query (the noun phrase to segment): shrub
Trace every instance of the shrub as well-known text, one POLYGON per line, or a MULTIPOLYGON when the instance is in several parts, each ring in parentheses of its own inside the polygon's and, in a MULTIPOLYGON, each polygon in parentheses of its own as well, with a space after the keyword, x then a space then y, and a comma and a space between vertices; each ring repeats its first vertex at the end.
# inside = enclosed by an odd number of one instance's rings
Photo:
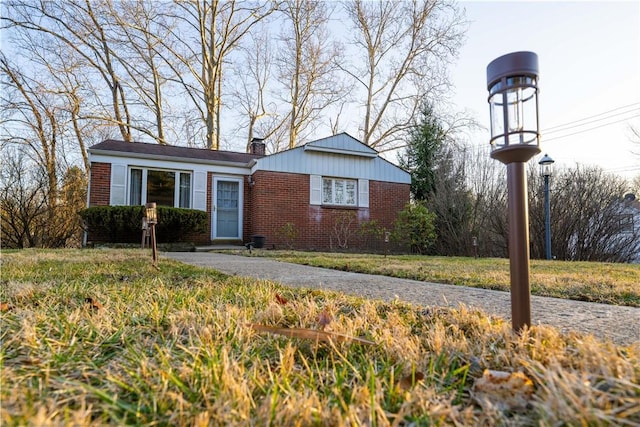
MULTIPOLYGON (((79 213, 83 219, 93 241, 103 241, 113 243, 133 243, 141 241, 142 233, 141 225, 145 210, 144 206, 99 206, 87 208, 79 213)), ((178 242, 187 234, 207 232, 207 213, 198 210, 158 206, 158 215, 157 236, 158 242, 178 242)))
POLYGON ((356 220, 356 213, 352 211, 344 211, 337 214, 333 224, 333 228, 330 235, 330 246, 333 250, 335 245, 339 249, 348 249, 350 240, 354 232, 353 225, 356 220))
POLYGON ((287 248, 291 250, 294 249, 294 244, 298 236, 298 231, 294 223, 288 222, 282 226, 278 232, 278 234, 284 241, 287 248))
POLYGON ((158 209, 158 215, 157 236, 159 242, 175 242, 180 241, 186 234, 203 233, 207 231, 207 213, 199 210, 167 207, 160 206, 158 209))
POLYGON ((399 212, 398 217, 394 224, 394 230, 392 234, 392 239, 399 243, 409 244, 412 252, 422 254, 426 253, 428 249, 434 242, 437 237, 434 224, 435 220, 435 215, 427 209, 424 202, 420 202, 408 203, 403 210, 399 212))
POLYGON ((370 250, 378 248, 381 246, 381 241, 383 237, 385 230, 378 222, 377 220, 370 220, 368 221, 364 221, 359 224, 358 231, 359 237, 360 235, 362 248, 370 250))
POLYGON ((85 209, 79 212, 84 221, 86 228, 91 236, 91 240, 108 242, 113 243, 131 243, 141 240, 141 224, 144 213, 144 206, 97 206, 85 209))

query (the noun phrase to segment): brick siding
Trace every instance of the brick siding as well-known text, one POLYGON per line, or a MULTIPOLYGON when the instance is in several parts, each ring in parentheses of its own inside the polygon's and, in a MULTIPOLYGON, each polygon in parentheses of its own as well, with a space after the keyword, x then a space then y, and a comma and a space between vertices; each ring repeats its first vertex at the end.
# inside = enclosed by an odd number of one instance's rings
POLYGON ((90 179, 90 190, 89 207, 98 206, 105 206, 109 205, 110 199, 110 189, 111 167, 111 163, 102 163, 92 162, 91 164, 90 179))
MULTIPOLYGON (((399 211, 403 209, 410 196, 409 185, 376 181, 369 181, 369 208, 346 208, 309 205, 309 184, 310 179, 308 175, 263 171, 258 171, 252 175, 252 185, 246 178, 243 182, 244 195, 243 218, 243 242, 250 242, 253 235, 265 235, 267 248, 286 249, 291 245, 294 249, 313 250, 353 250, 382 251, 386 249, 381 236, 373 236, 360 233, 360 227, 370 221, 376 221, 378 227, 390 231, 399 211), (297 236, 293 239, 288 239, 283 230, 288 223, 292 224, 297 236)), ((110 190, 111 164, 93 162, 91 168, 90 193, 89 206, 109 206, 110 190)), ((209 172, 207 178, 207 213, 209 217, 207 233, 186 235, 184 241, 191 241, 197 244, 207 244, 211 242, 212 193, 214 173, 209 172)), ((93 235, 90 240, 102 240, 97 236, 93 235)))
POLYGON ((250 211, 245 217, 245 228, 249 233, 247 237, 258 234, 266 237, 267 248, 286 249, 290 243, 295 249, 318 250, 357 249, 381 251, 384 246, 382 237, 372 238, 359 232, 361 226, 369 221, 376 221, 378 226, 387 230, 391 230, 397 214, 409 200, 409 184, 404 184, 369 181, 370 208, 344 208, 309 205, 309 175, 262 171, 257 171, 252 178, 255 184, 252 188, 247 186, 245 212, 250 211), (282 229, 290 222, 297 233, 295 240, 289 240, 284 234, 282 229))

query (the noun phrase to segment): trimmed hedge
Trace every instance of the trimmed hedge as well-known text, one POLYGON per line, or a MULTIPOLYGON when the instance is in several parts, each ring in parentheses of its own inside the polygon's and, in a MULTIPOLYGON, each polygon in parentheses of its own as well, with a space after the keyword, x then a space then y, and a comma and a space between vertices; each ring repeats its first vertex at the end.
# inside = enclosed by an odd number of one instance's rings
MULTIPOLYGON (((142 233, 141 225, 145 210, 144 206, 98 206, 85 209, 79 212, 84 221, 92 241, 99 241, 113 243, 133 243, 141 241, 142 233)), ((157 210, 158 216, 158 223, 156 227, 157 242, 168 243, 184 241, 185 236, 197 233, 206 233, 208 220, 207 213, 199 210, 158 206, 157 210)))

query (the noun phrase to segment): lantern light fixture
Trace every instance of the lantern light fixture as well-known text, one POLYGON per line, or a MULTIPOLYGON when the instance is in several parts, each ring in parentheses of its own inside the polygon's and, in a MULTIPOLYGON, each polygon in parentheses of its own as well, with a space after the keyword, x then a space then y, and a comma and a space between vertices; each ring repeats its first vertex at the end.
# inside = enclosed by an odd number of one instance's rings
POLYGON ((548 177, 553 174, 552 173, 552 166, 555 162, 552 158, 547 155, 546 153, 538 163, 541 167, 541 171, 543 176, 548 177))
POLYGON ((145 208, 146 206, 146 212, 147 224, 151 225, 153 224, 157 224, 157 212, 156 203, 154 202, 149 202, 151 203, 146 203, 145 208))
POLYGON ((523 51, 507 54, 493 60, 487 67, 487 87, 489 94, 491 129, 491 137, 492 157, 506 164, 513 162, 525 162, 540 152, 539 145, 540 138, 538 114, 538 58, 535 53, 523 51))

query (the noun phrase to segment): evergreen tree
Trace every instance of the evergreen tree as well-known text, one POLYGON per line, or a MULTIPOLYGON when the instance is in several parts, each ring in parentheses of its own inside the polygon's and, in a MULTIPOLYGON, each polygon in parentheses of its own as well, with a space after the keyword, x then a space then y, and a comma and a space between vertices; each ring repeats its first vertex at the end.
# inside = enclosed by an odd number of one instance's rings
POLYGON ((434 111, 433 104, 425 102, 421 110, 419 119, 411 131, 404 157, 399 157, 400 166, 412 174, 411 193, 415 201, 427 200, 430 194, 434 192, 436 187, 436 173, 438 166, 438 158, 446 138, 446 133, 434 111))

